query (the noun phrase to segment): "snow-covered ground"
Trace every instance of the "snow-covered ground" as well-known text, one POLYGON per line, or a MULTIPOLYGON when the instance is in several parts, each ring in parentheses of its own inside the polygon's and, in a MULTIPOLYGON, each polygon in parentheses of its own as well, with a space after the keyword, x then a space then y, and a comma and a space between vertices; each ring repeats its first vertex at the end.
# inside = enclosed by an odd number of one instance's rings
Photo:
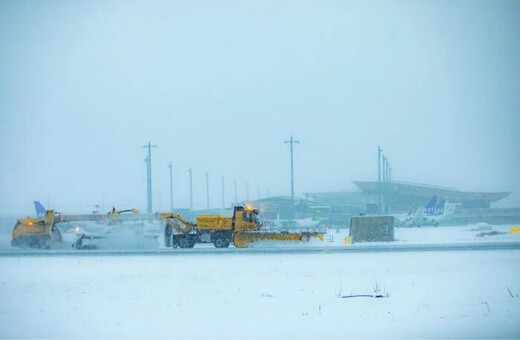
MULTIPOLYGON (((354 337, 401 338, 441 337, 446 338, 520 338, 520 250, 456 251, 385 253, 253 254, 183 254, 167 256, 10 256, 0 257, 0 338, 8 338, 310 338, 350 338, 354 337), (381 295, 378 298, 350 295, 381 295)), ((510 226, 475 226, 462 227, 402 228, 395 230, 396 244, 488 242, 520 241, 520 235, 508 233, 510 226)), ((349 232, 344 229, 330 229, 322 246, 340 246, 349 232)), ((0 239, 0 248, 9 248, 10 235, 4 233, 0 239)))
MULTIPOLYGON (((509 233, 511 225, 495 225, 477 224, 479 225, 408 228, 395 228, 395 241, 388 244, 438 244, 486 242, 520 242, 520 233, 509 233)), ((129 249, 142 249, 146 248, 151 249, 163 248, 164 241, 162 238, 162 233, 158 231, 159 238, 154 243, 152 240, 144 238, 142 234, 137 234, 135 239, 128 237, 123 234, 119 233, 117 239, 101 240, 92 241, 102 249, 120 248, 129 249), (121 242, 124 238, 125 242, 121 242), (121 238, 122 235, 126 237, 121 238)), ((349 229, 342 229, 328 228, 326 237, 323 242, 316 240, 312 240, 306 246, 341 246, 345 244, 345 239, 349 234, 349 229)), ((8 230, 9 226, 5 226, 3 233, 0 233, 0 251, 5 250, 14 250, 10 245, 11 236, 8 230)), ((70 250, 72 244, 76 239, 76 234, 62 230, 64 244, 60 248, 70 250)), ((282 242, 265 242, 261 244, 255 246, 267 246, 276 245, 280 246, 282 242)), ((288 243, 283 246, 296 246, 298 245, 288 243)), ((206 246, 212 247, 212 245, 197 245, 197 247, 202 247, 206 246)), ((137 231, 143 226, 135 226, 137 231)), ((88 245, 90 241, 85 241, 88 245)))
POLYGON ((520 250, 502 251, 317 254, 241 254, 164 256, 50 257, 0 257, 0 336, 4 338, 158 338, 306 338, 397 337, 401 338, 446 337, 495 338, 520 337, 520 274, 518 261, 520 250), (384 298, 358 297, 344 297, 359 294, 380 295, 384 298))
MULTIPOLYGON (((428 227, 412 228, 394 228, 394 242, 387 242, 393 244, 440 244, 461 243, 504 242, 520 242, 520 233, 510 233, 510 229, 511 225, 499 225, 475 224, 477 225, 459 226, 428 227)), ((343 245, 344 239, 349 233, 349 229, 328 229, 324 244, 343 245)), ((386 242, 377 242, 380 243, 388 243, 386 242)))

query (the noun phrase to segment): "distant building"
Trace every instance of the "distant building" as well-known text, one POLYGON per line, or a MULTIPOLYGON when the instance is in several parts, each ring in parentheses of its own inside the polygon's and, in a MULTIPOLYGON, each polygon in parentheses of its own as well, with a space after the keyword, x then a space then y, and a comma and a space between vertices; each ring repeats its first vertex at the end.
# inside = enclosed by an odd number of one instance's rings
POLYGON ((508 196, 511 192, 468 192, 455 189, 437 186, 402 182, 379 183, 375 181, 352 181, 360 190, 356 191, 321 192, 306 193, 305 198, 309 206, 325 206, 329 208, 323 210, 322 218, 332 224, 344 224, 353 216, 377 213, 380 198, 381 196, 381 211, 394 214, 414 212, 418 209, 426 207, 433 202, 437 205, 429 208, 440 210, 445 202, 459 203, 461 210, 474 210, 490 209, 491 203, 502 199, 508 196))
POLYGON ((281 219, 285 219, 304 218, 312 216, 312 209, 309 202, 305 199, 295 198, 294 202, 290 196, 275 196, 256 200, 249 202, 253 204, 253 206, 259 210, 263 218, 272 219, 280 218, 281 219))
MULTIPOLYGON (((402 182, 381 183, 380 188, 377 181, 353 181, 359 190, 346 191, 305 193, 305 198, 297 198, 293 201, 290 196, 278 196, 249 201, 253 206, 259 209, 262 219, 280 219, 285 220, 296 219, 319 218, 321 225, 348 226, 351 217, 355 216, 376 214, 378 212, 379 194, 381 192, 382 210, 392 214, 409 213, 425 207, 433 202, 438 206, 429 207, 434 210, 447 202, 460 204, 460 211, 489 211, 491 203, 507 197, 511 192, 492 192, 488 193, 460 191, 456 189, 430 185, 408 183, 402 182)), ((514 216, 518 215, 517 211, 507 213, 514 216)), ((211 211, 211 213, 223 213, 223 211, 211 211)), ((232 210, 224 212, 231 214, 232 210)), ((203 212, 194 212, 195 215, 203 212)))
POLYGON ((491 208, 491 203, 505 198, 510 195, 510 192, 469 192, 445 187, 394 181, 381 184, 380 188, 377 181, 352 181, 362 192, 364 202, 378 203, 380 193, 383 198, 384 204, 388 204, 391 212, 405 212, 419 207, 423 207, 428 203, 431 198, 435 196, 438 202, 460 203, 465 208, 491 208))

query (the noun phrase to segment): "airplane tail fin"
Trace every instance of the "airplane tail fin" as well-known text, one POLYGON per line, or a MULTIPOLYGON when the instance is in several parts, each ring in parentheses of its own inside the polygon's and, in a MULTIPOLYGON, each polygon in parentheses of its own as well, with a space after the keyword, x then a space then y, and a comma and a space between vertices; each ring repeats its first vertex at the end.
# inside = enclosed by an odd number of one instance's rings
POLYGON ((446 200, 440 200, 436 207, 436 209, 435 213, 440 215, 444 214, 444 211, 446 200))
POLYGON ((424 213, 428 215, 440 215, 444 214, 444 210, 446 201, 445 199, 440 199, 435 195, 433 195, 425 206, 424 209, 424 213))
POLYGON ((36 214, 39 218, 39 216, 44 216, 45 214, 45 209, 42 204, 38 201, 34 201, 34 203, 36 214))
POLYGON ((424 208, 424 212, 427 213, 434 213, 435 208, 436 206, 437 200, 437 196, 435 195, 433 195, 425 206, 424 208))

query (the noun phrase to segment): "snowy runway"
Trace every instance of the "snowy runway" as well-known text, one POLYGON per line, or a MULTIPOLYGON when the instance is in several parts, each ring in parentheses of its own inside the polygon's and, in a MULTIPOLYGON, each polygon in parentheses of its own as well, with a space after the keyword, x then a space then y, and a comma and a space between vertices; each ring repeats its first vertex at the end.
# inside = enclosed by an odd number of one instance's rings
POLYGON ((291 244, 266 247, 238 248, 232 247, 218 249, 207 245, 186 249, 172 248, 158 249, 126 249, 122 250, 114 249, 102 249, 78 250, 65 248, 48 250, 44 249, 37 249, 19 248, 11 247, 10 249, 0 250, 0 256, 40 256, 44 257, 63 256, 69 255, 76 256, 129 256, 133 255, 146 256, 178 256, 201 255, 227 255, 234 254, 238 255, 251 254, 312 254, 359 253, 392 252, 455 251, 467 251, 484 250, 488 251, 497 250, 520 250, 520 242, 508 241, 504 242, 462 243, 432 244, 396 244, 392 242, 366 243, 361 243, 344 246, 304 246, 291 244))
POLYGON ((230 254, 187 256, 125 256, 4 257, 0 258, 0 337, 61 338, 155 337, 178 338, 275 338, 420 337, 519 337, 520 291, 519 250, 496 250, 498 251, 316 254, 230 254), (385 298, 343 298, 343 296, 378 293, 385 298))

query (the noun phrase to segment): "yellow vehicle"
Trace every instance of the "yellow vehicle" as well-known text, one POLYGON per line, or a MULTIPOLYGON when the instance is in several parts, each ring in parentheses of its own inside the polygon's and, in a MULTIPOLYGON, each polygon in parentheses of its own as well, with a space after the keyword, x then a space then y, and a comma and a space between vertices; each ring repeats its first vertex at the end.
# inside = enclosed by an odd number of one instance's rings
POLYGON ((134 209, 132 214, 121 214, 112 212, 107 214, 69 215, 56 214, 53 210, 47 210, 44 218, 27 218, 19 219, 12 232, 11 246, 22 246, 48 248, 53 244, 61 242, 62 238, 56 224, 66 222, 91 221, 109 221, 99 235, 87 235, 78 231, 77 239, 72 246, 76 248, 83 248, 82 243, 83 239, 92 240, 118 235, 112 231, 117 231, 123 221, 158 221, 164 224, 164 246, 169 247, 191 248, 198 243, 213 243, 216 248, 226 248, 232 243, 238 248, 244 248, 253 242, 268 240, 287 241, 306 241, 313 237, 323 240, 324 231, 307 231, 293 232, 265 229, 258 219, 258 210, 248 207, 236 206, 233 211, 233 216, 207 215, 198 216, 195 224, 187 221, 178 214, 173 212, 150 214, 139 214, 134 209))
POLYGON ((62 241, 61 233, 54 223, 55 215, 53 210, 49 210, 45 212, 44 217, 36 218, 23 218, 18 220, 12 232, 12 237, 11 246, 24 246, 36 248, 43 248, 47 249, 50 248, 51 244, 58 243, 62 241))
MULTIPOLYGON (((41 217, 31 218, 30 217, 18 219, 13 229, 12 234, 11 246, 19 247, 42 248, 48 249, 55 244, 61 243, 63 239, 60 231, 56 225, 60 223, 84 221, 94 221, 108 226, 115 226, 125 220, 140 220, 141 216, 136 209, 132 209, 119 211, 114 208, 106 214, 67 215, 62 215, 52 210, 46 210, 41 217), (132 215, 119 215, 130 211, 132 215)), ((81 243, 85 235, 78 232, 78 238, 74 245, 81 247, 81 243)), ((150 216, 145 216, 141 219, 148 220, 153 219, 155 215, 150 216)))
POLYGON ((258 218, 258 211, 249 206, 234 206, 233 216, 207 215, 198 216, 196 224, 191 223, 186 221, 176 214, 162 214, 167 220, 165 231, 165 246, 170 247, 192 248, 196 243, 213 243, 216 248, 226 248, 232 243, 238 248, 244 248, 253 242, 273 240, 278 241, 307 241, 313 237, 323 240, 324 231, 304 231, 294 232, 270 230, 265 229, 258 218), (179 222, 185 226, 180 227, 179 222))

